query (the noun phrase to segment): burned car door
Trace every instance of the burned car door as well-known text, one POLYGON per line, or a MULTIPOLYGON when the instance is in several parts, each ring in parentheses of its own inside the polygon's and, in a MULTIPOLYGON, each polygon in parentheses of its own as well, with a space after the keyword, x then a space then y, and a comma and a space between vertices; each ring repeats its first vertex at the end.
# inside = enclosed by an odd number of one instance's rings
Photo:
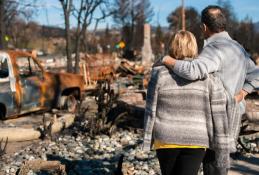
POLYGON ((36 110, 41 107, 42 90, 43 74, 42 70, 40 68, 34 61, 31 57, 20 57, 15 59, 18 67, 18 70, 22 92, 21 109, 22 113, 36 110))
POLYGON ((19 110, 15 101, 15 95, 16 91, 15 86, 15 79, 14 77, 12 65, 9 57, 7 54, 1 53, 0 56, 0 104, 5 110, 3 114, 2 112, 4 111, 0 111, 1 118, 4 118, 13 115, 17 114, 19 110))

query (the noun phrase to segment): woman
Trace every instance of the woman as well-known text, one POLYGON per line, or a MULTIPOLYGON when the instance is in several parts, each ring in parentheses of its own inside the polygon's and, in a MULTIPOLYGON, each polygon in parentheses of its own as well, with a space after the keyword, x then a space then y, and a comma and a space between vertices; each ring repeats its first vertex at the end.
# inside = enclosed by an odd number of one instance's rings
MULTIPOLYGON (((153 67, 150 81, 148 87, 145 116, 144 151, 153 147, 155 148, 160 165, 162 175, 196 175, 205 154, 206 148, 218 148, 222 145, 213 145, 219 140, 224 140, 221 138, 215 138, 215 135, 224 135, 225 140, 227 134, 226 107, 226 97, 224 89, 220 80, 212 75, 208 78, 203 80, 191 81, 181 78, 161 64, 153 67), (217 120, 213 120, 213 117, 217 117, 217 120)), ((186 58, 191 59, 196 57, 198 51, 196 40, 193 34, 187 31, 180 31, 175 34, 170 43, 169 54, 176 59, 181 59, 186 58)), ((219 156, 221 160, 223 156, 219 156)))

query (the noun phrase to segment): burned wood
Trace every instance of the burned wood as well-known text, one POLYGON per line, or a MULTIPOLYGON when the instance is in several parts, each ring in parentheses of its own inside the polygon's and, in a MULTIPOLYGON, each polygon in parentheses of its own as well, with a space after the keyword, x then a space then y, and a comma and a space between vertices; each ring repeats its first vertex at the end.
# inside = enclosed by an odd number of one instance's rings
POLYGON ((95 117, 90 118, 89 122, 90 126, 90 134, 93 136, 99 133, 103 132, 109 134, 114 131, 114 127, 113 124, 115 124, 111 121, 108 121, 108 114, 112 108, 118 97, 119 96, 115 94, 113 89, 111 88, 110 81, 108 80, 101 80, 103 81, 98 81, 97 90, 95 98, 96 102, 98 106, 97 113, 95 117))
POLYGON ((51 135, 60 131, 70 126, 74 123, 75 118, 75 114, 72 114, 69 113, 65 114, 61 114, 64 116, 57 118, 54 117, 52 120, 48 121, 44 121, 45 125, 44 123, 43 129, 45 127, 44 131, 40 131, 36 129, 30 128, 5 128, 0 128, 0 138, 4 138, 8 137, 8 141, 11 142, 24 141, 35 140, 43 137, 43 139, 46 135, 51 137, 51 135))
POLYGON ((75 114, 65 114, 64 116, 60 117, 55 120, 54 121, 52 125, 52 134, 55 133, 56 133, 64 129, 65 128, 67 128, 73 124, 75 119, 75 114))
POLYGON ((259 122, 259 112, 257 111, 248 111, 250 112, 246 112, 247 117, 249 121, 254 122, 259 122))
POLYGON ((56 116, 54 116, 53 120, 52 118, 50 122, 48 122, 45 115, 44 114, 43 121, 43 129, 42 136, 40 136, 44 139, 52 139, 52 129, 54 122, 55 119, 56 121, 56 116))
POLYGON ((32 140, 39 139, 41 135, 40 131, 36 130, 32 128, 0 128, 0 137, 4 138, 8 137, 8 141, 10 142, 23 141, 27 141, 32 140))
POLYGON ((127 74, 135 75, 138 73, 134 70, 133 69, 130 65, 125 62, 122 62, 120 66, 119 65, 119 69, 120 73, 122 71, 127 74))
POLYGON ((6 150, 8 142, 8 136, 4 142, 4 139, 3 138, 1 139, 0 144, 0 157, 4 155, 6 152, 6 150))
POLYGON ((144 70, 145 70, 143 65, 138 65, 134 62, 131 62, 127 60, 123 60, 119 66, 117 70, 118 73, 122 73, 124 76, 127 75, 131 75, 144 74, 144 70))
POLYGON ((246 106, 246 118, 251 122, 259 122, 259 105, 258 101, 257 97, 258 99, 258 95, 257 93, 253 93, 253 96, 248 96, 248 99, 246 101, 247 105, 246 106))
POLYGON ((98 81, 97 92, 97 94, 95 98, 98 106, 98 113, 102 113, 102 111, 105 111, 107 113, 109 112, 112 106, 116 99, 116 95, 114 93, 113 89, 111 89, 110 81, 108 80, 98 81))
POLYGON ((110 80, 114 78, 115 74, 115 60, 112 55, 106 54, 99 54, 91 55, 85 54, 81 59, 81 65, 80 71, 83 76, 84 74, 84 78, 87 85, 91 85, 93 81, 94 82, 101 80, 109 79, 110 80))
POLYGON ((257 141, 256 141, 259 137, 259 107, 258 98, 259 100, 258 91, 247 96, 246 103, 246 112, 243 116, 242 118, 240 131, 239 135, 238 142, 241 147, 241 151, 242 150, 248 153, 254 152, 258 152, 258 150, 255 145, 259 146, 257 141))
POLYGON ((67 174, 65 170, 65 165, 63 165, 58 161, 52 161, 36 160, 32 160, 24 163, 20 169, 18 175, 26 175, 30 172, 29 171, 37 172, 42 171, 54 171, 60 175, 65 175, 67 174))
POLYGON ((75 115, 73 114, 67 113, 69 114, 63 114, 63 116, 58 118, 57 119, 57 114, 54 114, 54 115, 50 121, 46 121, 44 125, 45 125, 45 131, 46 135, 50 137, 50 139, 53 134, 63 130, 64 129, 70 126, 74 123, 75 117, 75 115))

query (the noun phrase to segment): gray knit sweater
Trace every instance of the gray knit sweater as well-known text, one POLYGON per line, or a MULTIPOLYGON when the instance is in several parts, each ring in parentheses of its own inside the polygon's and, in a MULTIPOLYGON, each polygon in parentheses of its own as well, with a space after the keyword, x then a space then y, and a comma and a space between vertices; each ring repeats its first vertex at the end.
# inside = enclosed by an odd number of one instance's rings
POLYGON ((210 73, 217 72, 222 81, 224 85, 232 96, 236 95, 242 88, 249 93, 256 89, 259 90, 259 69, 249 57, 249 56, 241 45, 235 41, 224 31, 224 32, 217 33, 208 38, 205 42, 204 48, 197 58, 192 61, 177 60, 173 70, 175 73, 184 78, 191 80, 201 79, 207 77, 210 73))
POLYGON ((150 150, 153 140, 156 139, 165 143, 172 144, 206 146, 216 151, 218 166, 226 166, 229 162, 228 154, 229 152, 229 128, 230 122, 228 118, 227 103, 227 94, 219 78, 211 75, 206 79, 202 80, 192 81, 181 78, 174 73, 163 66, 153 67, 151 75, 151 79, 148 86, 145 115, 144 138, 143 150, 150 150))

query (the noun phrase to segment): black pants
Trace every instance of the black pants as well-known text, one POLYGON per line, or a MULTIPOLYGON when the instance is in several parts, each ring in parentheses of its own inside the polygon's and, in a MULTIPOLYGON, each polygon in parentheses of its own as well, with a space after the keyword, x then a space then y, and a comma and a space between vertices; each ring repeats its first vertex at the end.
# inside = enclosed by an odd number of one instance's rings
POLYGON ((225 169, 220 168, 222 169, 220 169, 215 166, 214 167, 215 157, 215 152, 209 149, 207 149, 203 162, 203 171, 204 175, 226 175, 228 174, 228 170, 227 168, 225 169))
POLYGON ((198 149, 182 148, 178 148, 176 149, 160 149, 156 150, 159 162, 162 175, 197 175, 200 166, 205 154, 205 149, 198 149))

